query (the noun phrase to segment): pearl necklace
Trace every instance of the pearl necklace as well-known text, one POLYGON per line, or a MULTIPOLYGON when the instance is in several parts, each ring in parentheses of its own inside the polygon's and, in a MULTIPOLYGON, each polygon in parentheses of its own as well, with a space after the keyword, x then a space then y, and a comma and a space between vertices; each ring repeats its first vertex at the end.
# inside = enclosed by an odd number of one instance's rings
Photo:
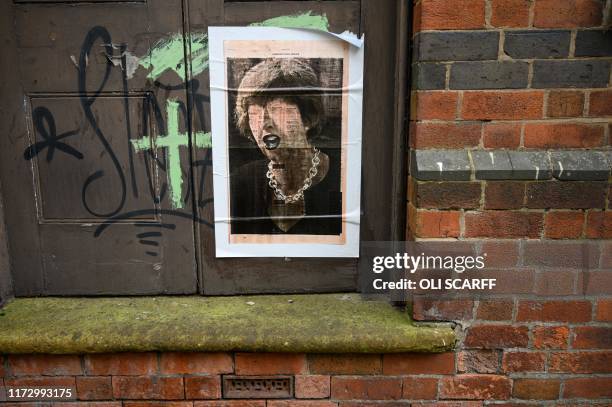
POLYGON ((314 154, 311 160, 312 165, 308 172, 308 176, 306 177, 302 186, 298 189, 296 193, 292 195, 288 195, 283 192, 278 185, 278 183, 272 171, 273 167, 272 160, 268 164, 268 169, 266 176, 268 179, 268 184, 273 191, 277 199, 284 201, 285 204, 296 202, 303 198, 305 191, 311 187, 313 178, 317 175, 320 162, 319 156, 320 152, 316 147, 313 147, 314 154))

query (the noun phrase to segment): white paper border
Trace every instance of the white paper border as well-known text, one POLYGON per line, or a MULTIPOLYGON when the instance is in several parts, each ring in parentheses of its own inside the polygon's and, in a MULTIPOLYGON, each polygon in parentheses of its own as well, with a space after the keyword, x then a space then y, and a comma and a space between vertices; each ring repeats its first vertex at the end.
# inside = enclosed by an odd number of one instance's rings
POLYGON ((228 156, 225 78, 226 74, 223 42, 231 40, 325 40, 329 41, 329 33, 310 30, 264 27, 208 27, 209 49, 210 95, 213 165, 214 212, 216 257, 359 257, 361 167, 363 74, 364 47, 349 46, 348 55, 349 76, 348 81, 348 138, 343 146, 346 150, 346 192, 344 196, 346 203, 344 217, 346 224, 346 238, 344 244, 299 243, 274 244, 229 243, 230 232, 228 219, 230 218, 228 201, 230 196, 227 180, 229 176, 228 156))

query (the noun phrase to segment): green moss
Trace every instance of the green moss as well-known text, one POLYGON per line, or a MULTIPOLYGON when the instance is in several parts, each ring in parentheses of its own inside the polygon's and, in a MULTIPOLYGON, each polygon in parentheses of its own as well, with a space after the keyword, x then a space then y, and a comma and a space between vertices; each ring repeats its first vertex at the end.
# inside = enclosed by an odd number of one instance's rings
POLYGON ((272 352, 350 352, 373 353, 414 351, 419 352, 438 352, 450 349, 454 346, 454 333, 449 326, 423 327, 413 325, 407 314, 384 302, 366 301, 356 294, 326 294, 322 295, 207 297, 132 297, 110 298, 38 298, 16 299, 3 309, 4 315, 0 317, 0 353, 85 353, 131 351, 247 351, 272 352))

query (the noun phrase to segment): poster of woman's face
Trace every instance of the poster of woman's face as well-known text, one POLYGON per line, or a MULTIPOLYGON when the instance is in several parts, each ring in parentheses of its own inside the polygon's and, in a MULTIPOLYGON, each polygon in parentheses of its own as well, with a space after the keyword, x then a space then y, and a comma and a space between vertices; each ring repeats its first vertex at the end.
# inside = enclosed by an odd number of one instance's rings
POLYGON ((229 151, 231 233, 244 241, 261 239, 267 235, 306 235, 342 239, 342 119, 341 115, 343 58, 282 58, 267 58, 227 59, 228 90, 228 107, 229 151))
MULTIPOLYGON (((342 40, 321 39, 317 40, 226 40, 222 42, 222 73, 211 67, 211 89, 223 89, 223 112, 223 134, 215 133, 215 124, 222 120, 213 114, 213 166, 218 163, 215 141, 223 139, 223 176, 222 184, 215 182, 215 219, 220 207, 227 216, 215 224, 216 228, 222 225, 226 234, 216 236, 235 248, 232 253, 259 248, 269 253, 272 246, 281 245, 278 253, 269 257, 291 256, 283 248, 296 248, 305 256, 305 245, 324 245, 332 249, 346 247, 348 234, 347 222, 348 204, 355 206, 347 194, 349 187, 349 101, 350 45, 342 40), (222 86, 213 82, 215 71, 223 76, 222 86), (225 193, 222 197, 217 192, 217 185, 222 185, 225 193)), ((314 251, 311 257, 320 257, 314 251)), ((211 105, 216 101, 212 94, 211 105)))

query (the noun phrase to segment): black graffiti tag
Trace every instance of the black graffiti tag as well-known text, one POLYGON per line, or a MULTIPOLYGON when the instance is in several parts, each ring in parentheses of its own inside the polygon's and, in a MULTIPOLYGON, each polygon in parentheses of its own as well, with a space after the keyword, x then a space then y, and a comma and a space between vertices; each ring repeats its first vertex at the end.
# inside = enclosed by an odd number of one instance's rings
POLYGON ((44 107, 37 107, 33 112, 32 116, 34 125, 36 129, 36 133, 40 134, 42 140, 35 143, 30 146, 25 150, 23 155, 25 160, 30 160, 35 157, 44 150, 47 149, 46 160, 48 162, 52 161, 56 149, 74 157, 78 159, 83 159, 83 154, 66 143, 59 141, 77 134, 77 130, 70 131, 57 135, 54 117, 48 109, 44 107))

